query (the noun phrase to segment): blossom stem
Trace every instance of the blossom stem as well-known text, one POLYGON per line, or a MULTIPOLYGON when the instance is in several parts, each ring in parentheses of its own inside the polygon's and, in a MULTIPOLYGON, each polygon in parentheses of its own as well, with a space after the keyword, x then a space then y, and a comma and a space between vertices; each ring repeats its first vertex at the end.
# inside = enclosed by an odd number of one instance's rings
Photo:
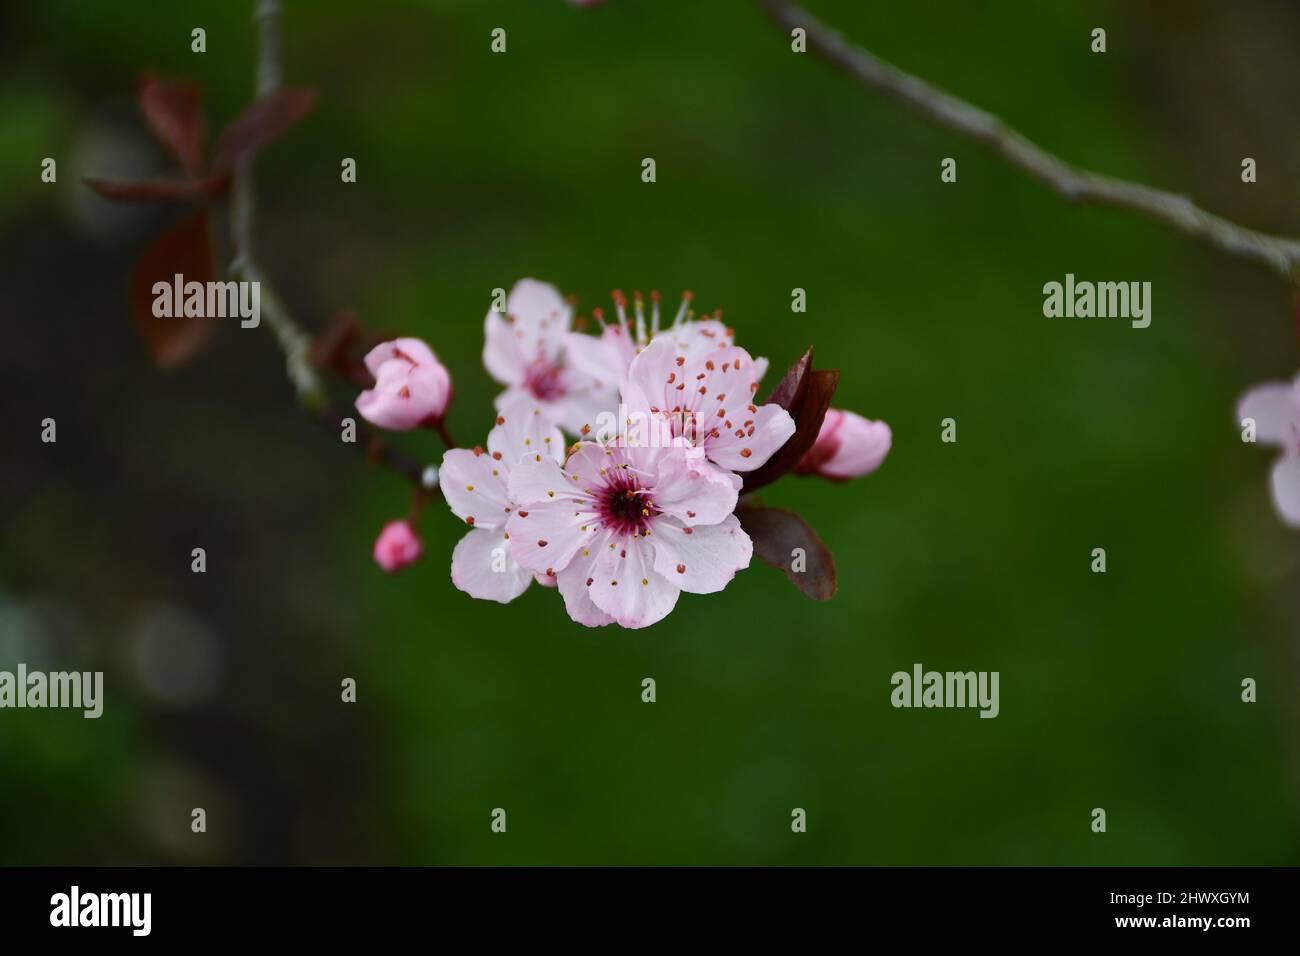
POLYGON ((831 29, 790 0, 756 0, 766 13, 785 30, 804 29, 809 50, 849 75, 868 90, 898 100, 942 126, 988 147, 1017 169, 1043 183, 1072 203, 1108 206, 1137 213, 1209 245, 1223 253, 1265 265, 1294 286, 1300 286, 1300 239, 1277 236, 1247 228, 1198 207, 1187 197, 1078 168, 1038 146, 997 117, 882 60, 831 29))
POLYGON ((440 418, 432 426, 433 430, 437 433, 447 449, 454 449, 458 447, 451 435, 446 424, 445 418, 440 418))

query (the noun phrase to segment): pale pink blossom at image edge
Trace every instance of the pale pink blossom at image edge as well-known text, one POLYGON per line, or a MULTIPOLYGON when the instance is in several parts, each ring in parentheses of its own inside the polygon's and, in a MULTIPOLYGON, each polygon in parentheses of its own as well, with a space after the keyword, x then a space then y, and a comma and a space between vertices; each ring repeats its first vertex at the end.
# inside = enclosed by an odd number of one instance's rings
POLYGON ((385 525, 374 543, 373 552, 374 559, 381 569, 390 574, 395 573, 418 559, 422 552, 422 543, 411 525, 406 520, 394 520, 385 525))
POLYGON ((1271 476, 1271 491, 1276 510, 1287 525, 1300 527, 1300 376, 1293 383, 1271 382, 1253 387, 1240 400, 1237 410, 1238 423, 1244 424, 1247 419, 1254 420, 1256 442, 1282 447, 1283 453, 1274 464, 1271 476))
POLYGON ((713 480, 693 468, 687 447, 623 447, 581 442, 563 465, 549 459, 524 459, 510 474, 510 496, 519 505, 505 522, 512 552, 518 564, 536 571, 553 573, 571 619, 591 627, 616 623, 627 628, 643 628, 663 619, 674 607, 681 591, 708 594, 722 590, 752 559, 752 543, 734 515, 738 492, 730 482, 713 480))
POLYGON ((484 448, 448 450, 444 455, 439 476, 439 486, 452 512, 472 528, 457 544, 452 554, 451 575, 454 586, 474 598, 507 603, 522 594, 535 577, 542 584, 553 587, 555 577, 521 568, 511 554, 505 531, 506 520, 514 508, 507 483, 512 470, 524 458, 562 462, 565 452, 564 438, 543 412, 539 403, 527 396, 516 396, 502 406, 484 448))
POLYGON ((375 380, 375 386, 360 393, 355 403, 358 412, 368 421, 377 426, 396 431, 404 431, 435 423, 445 415, 452 393, 451 376, 428 345, 419 339, 407 337, 383 343, 371 350, 364 358, 366 367, 375 380))
POLYGON ((795 468, 797 474, 815 474, 834 481, 843 481, 871 473, 881 465, 891 448, 892 432, 887 423, 867 419, 853 412, 836 409, 828 409, 814 444, 795 468))

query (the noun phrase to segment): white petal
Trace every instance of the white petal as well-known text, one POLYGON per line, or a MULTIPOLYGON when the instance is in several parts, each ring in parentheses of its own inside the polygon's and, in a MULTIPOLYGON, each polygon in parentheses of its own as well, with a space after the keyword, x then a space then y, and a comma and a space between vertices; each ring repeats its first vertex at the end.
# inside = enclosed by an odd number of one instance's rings
POLYGON ((494 455, 499 453, 508 467, 518 463, 522 457, 540 452, 557 462, 564 462, 565 442, 563 436, 544 412, 540 403, 529 395, 511 392, 498 406, 498 423, 490 432, 487 439, 487 450, 494 455))
POLYGON ((650 493, 656 508, 688 525, 712 525, 722 521, 735 510, 738 498, 737 484, 728 479, 725 473, 693 467, 690 456, 692 449, 666 449, 660 451, 657 463, 657 476, 650 493))
POLYGON ((1291 526, 1300 526, 1300 455, 1288 454, 1281 457, 1274 466, 1271 477, 1272 495, 1279 514, 1285 523, 1291 526))
POLYGON ((553 363, 562 352, 565 333, 569 331, 572 319, 572 310, 554 285, 525 277, 518 281, 512 289, 506 302, 508 323, 512 327, 520 353, 526 364, 540 357, 553 363))
POLYGON ((520 344, 512 324, 498 312, 488 312, 485 321, 485 339, 483 358, 485 369, 499 383, 510 386, 519 386, 524 382, 527 363, 521 352, 520 344))
POLYGON ((1244 419, 1253 419, 1256 424, 1256 439, 1261 442, 1294 446, 1300 441, 1300 409, 1295 386, 1284 383, 1266 383, 1253 388, 1242 397, 1237 407, 1237 421, 1239 426, 1244 419))
POLYGON ((454 514, 479 528, 491 529, 501 526, 509 512, 506 479, 508 472, 487 453, 477 454, 469 449, 452 449, 445 452, 439 475, 439 487, 454 514))
POLYGON ((681 589, 655 571, 653 548, 646 538, 634 537, 610 540, 600 552, 591 574, 590 597, 597 607, 611 616, 623 627, 636 629, 648 626, 662 620, 676 604, 681 589))
POLYGON ((570 332, 565 337, 565 352, 567 361, 577 373, 584 375, 591 379, 616 388, 621 385, 628 367, 635 356, 635 349, 625 328, 620 325, 609 325, 598 337, 584 333, 570 332))
POLYGON ((507 603, 524 592, 533 579, 531 572, 520 567, 511 555, 509 544, 503 531, 476 528, 468 533, 458 542, 453 551, 451 570, 452 581, 457 588, 475 598, 507 603))
POLYGON ((613 618, 596 606, 590 597, 588 580, 595 581, 592 577, 595 565, 604 548, 606 536, 595 537, 586 554, 579 553, 557 577, 558 588, 565 602, 567 612, 574 621, 589 627, 604 626, 614 622, 613 618))
POLYGON ((654 568, 658 573, 685 591, 702 594, 720 591, 732 580, 736 572, 749 566, 752 556, 752 542, 734 515, 729 515, 721 524, 690 527, 690 534, 681 523, 671 519, 656 520, 651 538, 655 548, 654 568))
MULTIPOLYGON (((577 497, 585 499, 586 493, 573 481, 573 477, 560 467, 554 459, 538 451, 523 456, 511 470, 508 487, 510 500, 517 506, 527 506, 540 503, 552 503, 577 497)), ((584 502, 581 506, 584 510, 588 505, 584 502)))
POLYGON ((519 506, 506 523, 513 556, 521 565, 533 571, 557 574, 566 568, 580 550, 589 544, 601 529, 593 514, 576 509, 572 500, 563 499, 519 506))
POLYGON ((784 445, 795 432, 795 424, 787 411, 776 404, 759 406, 754 413, 742 408, 739 420, 728 420, 734 428, 721 427, 716 436, 711 436, 705 443, 709 458, 723 467, 736 471, 747 471, 755 469, 767 462, 772 455, 784 445))

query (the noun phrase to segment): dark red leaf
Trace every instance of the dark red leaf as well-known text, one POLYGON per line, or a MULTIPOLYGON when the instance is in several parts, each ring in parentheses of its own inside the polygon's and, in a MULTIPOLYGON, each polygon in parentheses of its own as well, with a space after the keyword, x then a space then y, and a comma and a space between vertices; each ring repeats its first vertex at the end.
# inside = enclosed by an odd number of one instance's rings
POLYGON ((240 158, 254 153, 280 138, 291 128, 305 117, 315 103, 316 91, 309 88, 283 88, 259 97, 227 126, 218 139, 213 165, 213 169, 228 169, 240 158))
POLYGON ((837 575, 832 555, 825 545, 801 517, 789 511, 755 505, 744 505, 735 512, 743 528, 753 541, 755 554, 765 563, 782 571, 806 595, 816 600, 828 600, 837 592, 837 575))
POLYGON ((811 346, 805 353, 786 373, 767 398, 767 403, 775 403, 788 410, 793 407, 806 387, 805 377, 811 366, 813 351, 811 346))
POLYGON ((801 359, 793 365, 766 401, 780 405, 789 411, 797 430, 784 445, 760 468, 745 474, 743 488, 747 493, 771 483, 794 469, 815 442, 825 415, 838 384, 838 371, 812 369, 812 348, 801 359))
POLYGON ((200 177, 203 166, 203 143, 205 132, 205 121, 202 111, 200 94, 196 86, 186 80, 165 80, 146 74, 141 79, 138 96, 142 111, 151 130, 163 145, 179 160, 187 174, 192 178, 200 177))
POLYGON ((205 210, 184 219, 171 228, 145 250, 137 261, 130 280, 129 297, 134 324, 155 364, 164 369, 178 368, 194 356, 215 328, 214 319, 197 317, 167 318, 154 316, 154 284, 158 282, 173 284, 175 275, 180 274, 183 282, 195 281, 205 283, 214 279, 216 270, 209 217, 205 210))
POLYGON ((205 199, 212 195, 212 190, 206 182, 187 180, 160 180, 122 181, 93 178, 87 178, 83 181, 99 195, 110 200, 124 202, 191 202, 205 199))
POLYGON ((357 312, 349 307, 337 311, 324 328, 314 339, 310 348, 310 358, 315 365, 334 373, 344 380, 365 388, 373 388, 374 381, 359 355, 361 338, 357 312))

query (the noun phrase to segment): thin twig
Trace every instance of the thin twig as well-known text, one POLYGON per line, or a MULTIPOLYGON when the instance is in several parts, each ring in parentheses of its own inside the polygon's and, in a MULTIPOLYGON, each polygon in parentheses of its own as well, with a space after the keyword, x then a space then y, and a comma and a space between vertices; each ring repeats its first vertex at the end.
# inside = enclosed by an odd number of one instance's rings
POLYGON ((1265 265, 1294 285, 1300 284, 1300 240, 1272 235, 1250 229, 1201 209, 1188 198, 1075 167, 1032 142, 997 117, 882 60, 848 40, 789 0, 756 0, 768 15, 787 30, 804 29, 809 50, 848 73, 867 89, 897 99, 942 126, 982 144, 1031 177, 1051 187, 1069 202, 1117 207, 1144 215, 1225 253, 1265 265))
MULTIPOLYGON (((236 164, 233 186, 231 229, 235 258, 231 269, 248 281, 257 281, 260 286, 261 318, 265 320, 285 355, 287 373, 300 402, 325 427, 339 434, 345 417, 333 408, 311 358, 311 337, 295 320, 273 288, 256 259, 254 241, 255 194, 252 157, 243 157, 236 164)), ((281 83, 280 36, 280 0, 258 0, 255 16, 258 29, 257 96, 263 96, 275 91, 281 83)), ((418 500, 422 501, 437 490, 425 485, 426 468, 394 448, 353 420, 359 447, 369 458, 398 472, 416 487, 418 500)))
MULTIPOLYGON (((316 409, 324 404, 327 395, 309 358, 310 336, 296 323, 258 264, 255 253, 253 224, 256 203, 253 175, 253 158, 246 155, 237 161, 233 186, 232 235, 236 259, 235 270, 247 281, 257 281, 260 286, 262 315, 286 356, 287 373, 301 402, 309 408, 316 409)), ((259 33, 257 68, 257 96, 265 96, 280 86, 279 0, 259 0, 255 16, 259 33)))

